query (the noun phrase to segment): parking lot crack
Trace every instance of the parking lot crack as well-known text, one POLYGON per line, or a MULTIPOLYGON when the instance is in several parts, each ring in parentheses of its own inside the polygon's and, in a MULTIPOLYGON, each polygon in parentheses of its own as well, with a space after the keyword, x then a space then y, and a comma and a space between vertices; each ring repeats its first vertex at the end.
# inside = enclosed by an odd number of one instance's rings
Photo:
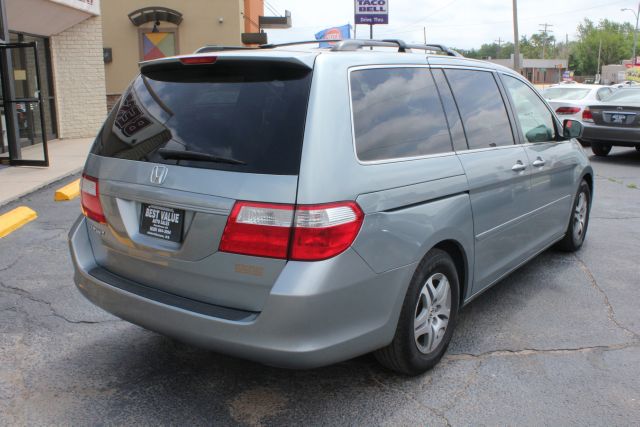
POLYGON ((55 317, 72 324, 96 324, 114 322, 120 322, 120 319, 112 319, 100 321, 74 320, 70 319, 56 311, 51 302, 33 296, 30 292, 18 287, 8 285, 0 281, 0 288, 4 289, 4 291, 26 299, 46 306, 51 313, 45 316, 51 317, 55 317))
POLYGON ((632 336, 636 339, 640 339, 640 335, 623 325, 617 320, 615 315, 615 311, 609 300, 608 296, 605 291, 601 288, 590 269, 586 264, 581 258, 574 254, 572 254, 582 269, 589 279, 593 287, 602 295, 605 306, 607 308, 607 312, 609 320, 620 329, 624 331, 632 336))
POLYGON ((472 360, 483 359, 493 357, 500 357, 542 355, 551 355, 555 354, 560 355, 578 353, 584 353, 600 351, 608 351, 623 350, 629 348, 640 347, 640 342, 634 341, 625 343, 605 346, 590 346, 570 348, 535 349, 524 349, 518 350, 500 349, 477 354, 471 353, 455 353, 445 355, 445 360, 472 360))
POLYGON ((429 412, 435 415, 443 421, 447 427, 451 427, 452 425, 448 418, 446 416, 443 411, 438 410, 432 407, 428 406, 421 402, 417 400, 410 394, 405 391, 392 386, 384 382, 377 378, 373 372, 369 369, 369 375, 372 380, 381 387, 388 390, 398 393, 402 394, 417 405, 425 409, 429 412))

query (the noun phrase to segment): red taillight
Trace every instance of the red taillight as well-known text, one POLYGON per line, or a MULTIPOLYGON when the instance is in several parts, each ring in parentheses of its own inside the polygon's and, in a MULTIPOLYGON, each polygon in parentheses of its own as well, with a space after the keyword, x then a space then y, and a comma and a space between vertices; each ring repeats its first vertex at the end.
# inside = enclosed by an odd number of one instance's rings
POLYGON ((106 219, 100 202, 99 183, 97 179, 87 175, 83 174, 81 182, 81 203, 83 214, 87 217, 95 221, 102 223, 106 223, 106 219))
POLYGON ((354 241, 363 222, 364 214, 357 204, 352 202, 321 205, 298 206, 295 213, 294 226, 290 257, 294 260, 318 260, 327 259, 337 255, 347 249, 354 241))
POLYGON ((222 237, 220 245, 220 251, 247 255, 296 260, 313 261, 327 259, 337 255, 345 250, 352 244, 360 229, 365 215, 355 202, 334 203, 321 205, 286 205, 245 202, 237 202, 233 208, 222 237))
POLYGON ((580 107, 559 107, 556 111, 557 114, 564 115, 570 115, 579 113, 581 109, 580 107))
POLYGON ((287 258, 288 249, 294 210, 293 206, 285 205, 245 202, 237 202, 234 206, 226 225, 220 244, 220 251, 273 258, 287 258))
POLYGON ((184 57, 180 58, 180 62, 183 64, 188 65, 211 64, 215 63, 217 61, 217 57, 215 56, 194 56, 192 57, 184 57))
POLYGON ((592 113, 588 107, 586 108, 585 108, 582 114, 582 120, 588 122, 594 122, 592 113))

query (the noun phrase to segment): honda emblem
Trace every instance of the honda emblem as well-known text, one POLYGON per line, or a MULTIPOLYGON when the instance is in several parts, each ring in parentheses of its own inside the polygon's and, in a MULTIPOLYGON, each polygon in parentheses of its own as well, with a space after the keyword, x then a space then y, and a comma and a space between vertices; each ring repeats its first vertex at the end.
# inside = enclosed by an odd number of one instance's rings
POLYGON ((168 168, 164 166, 154 166, 151 172, 151 174, 150 179, 151 183, 160 185, 164 183, 165 180, 168 173, 168 168))

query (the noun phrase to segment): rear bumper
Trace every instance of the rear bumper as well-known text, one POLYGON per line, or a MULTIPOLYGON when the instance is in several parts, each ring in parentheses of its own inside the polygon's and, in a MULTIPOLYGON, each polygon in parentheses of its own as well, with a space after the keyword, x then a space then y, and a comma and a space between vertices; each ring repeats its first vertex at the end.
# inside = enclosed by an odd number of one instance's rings
POLYGON ((408 266, 381 274, 375 274, 354 251, 350 250, 332 259, 316 263, 289 262, 274 285, 262 312, 254 313, 200 303, 145 287, 109 273, 96 264, 88 237, 87 220, 81 217, 74 225, 69 235, 70 250, 75 271, 75 283, 84 296, 97 306, 127 321, 177 339, 219 352, 276 366, 291 368, 313 368, 349 359, 384 346, 393 338, 402 302, 415 265, 408 266))
POLYGON ((634 146, 640 144, 640 129, 636 128, 626 128, 607 126, 601 126, 587 123, 583 123, 584 127, 583 135, 581 139, 589 141, 600 141, 622 146, 634 146))

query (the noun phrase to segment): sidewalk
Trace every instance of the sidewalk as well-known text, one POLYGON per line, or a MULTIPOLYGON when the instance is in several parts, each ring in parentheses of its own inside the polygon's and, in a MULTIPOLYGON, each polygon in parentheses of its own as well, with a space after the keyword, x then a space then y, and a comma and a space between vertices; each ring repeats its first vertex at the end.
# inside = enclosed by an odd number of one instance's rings
POLYGON ((49 146, 50 167, 7 167, 0 169, 0 206, 7 203, 65 177, 81 171, 94 138, 85 138, 81 139, 50 140, 49 146))

